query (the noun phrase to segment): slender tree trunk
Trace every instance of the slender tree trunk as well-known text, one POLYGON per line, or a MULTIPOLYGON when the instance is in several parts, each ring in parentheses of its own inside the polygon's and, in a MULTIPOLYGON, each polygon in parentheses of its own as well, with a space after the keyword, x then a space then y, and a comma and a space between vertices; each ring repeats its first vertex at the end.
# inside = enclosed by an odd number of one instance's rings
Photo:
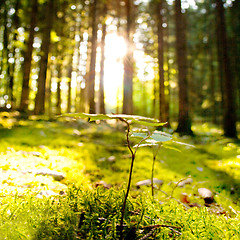
POLYGON ((125 114, 133 114, 133 73, 134 69, 133 64, 133 27, 134 23, 133 10, 133 0, 126 0, 127 23, 126 40, 127 48, 127 52, 124 58, 124 78, 123 85, 124 83, 123 102, 123 107, 122 112, 125 114))
POLYGON ((53 66, 52 60, 48 66, 49 70, 48 68, 47 74, 46 89, 46 108, 47 114, 50 118, 52 114, 52 93, 51 89, 52 91, 51 85, 52 87, 52 77, 54 65, 53 66))
POLYGON ((232 35, 231 37, 232 41, 231 48, 231 52, 233 57, 232 64, 234 71, 235 82, 237 83, 236 88, 237 89, 236 94, 236 109, 238 110, 237 113, 237 120, 240 120, 240 72, 240 24, 240 1, 235 1, 232 3, 233 5, 231 8, 231 15, 232 31, 232 35))
POLYGON ((36 15, 37 17, 38 7, 38 0, 33 0, 32 3, 31 17, 30 24, 29 35, 27 44, 27 48, 25 52, 24 53, 23 75, 22 88, 21 98, 19 110, 22 112, 26 112, 28 111, 29 97, 29 83, 31 67, 32 53, 33 49, 34 33, 34 29, 36 25, 37 20, 36 15))
POLYGON ((222 59, 223 69, 223 83, 224 89, 223 87, 224 95, 224 104, 223 121, 224 135, 227 137, 233 138, 237 138, 236 122, 235 93, 235 88, 234 79, 232 73, 230 61, 228 53, 229 48, 228 47, 227 37, 226 32, 226 26, 225 22, 224 9, 222 0, 216 0, 216 12, 218 21, 217 21, 219 32, 219 43, 221 50, 223 51, 218 53, 222 59))
POLYGON ((164 62, 164 50, 163 31, 163 25, 162 27, 163 21, 162 11, 163 9, 163 1, 161 0, 157 3, 156 9, 157 13, 157 26, 158 32, 157 30, 158 42, 158 65, 159 85, 159 93, 160 109, 159 120, 162 122, 166 122, 166 113, 165 94, 164 75, 164 66, 163 68, 164 62))
MULTIPOLYGON (((169 42, 169 22, 168 22, 166 30, 166 43, 165 41, 166 47, 166 52, 167 72, 167 83, 168 81, 167 87, 168 93, 165 97, 166 111, 166 120, 168 123, 168 127, 170 127, 170 106, 171 98, 170 100, 171 92, 170 81, 171 77, 170 68, 170 64, 169 59, 170 61, 169 53, 170 49, 169 42)), ((169 13, 166 14, 169 16, 169 13)), ((168 9, 167 7, 167 11, 168 13, 168 9)))
POLYGON ((223 115, 223 109, 225 108, 224 93, 224 81, 223 64, 223 50, 221 44, 220 24, 221 25, 220 19, 221 18, 217 17, 216 22, 216 34, 217 52, 218 70, 218 75, 220 88, 221 96, 221 107, 222 107, 221 115, 223 115))
POLYGON ((13 44, 13 46, 11 50, 14 61, 10 64, 9 62, 10 73, 9 84, 9 99, 11 107, 11 109, 14 109, 16 104, 16 99, 15 99, 13 91, 14 91, 14 75, 15 71, 16 55, 16 51, 15 53, 16 47, 15 43, 16 44, 18 33, 17 35, 17 30, 19 26, 20 21, 19 20, 18 13, 20 6, 20 0, 16 0, 15 7, 15 11, 13 19, 14 32, 12 40, 13 44))
POLYGON ((102 31, 101 48, 101 52, 100 73, 100 81, 99 94, 100 112, 100 113, 105 114, 105 103, 104 86, 104 71, 105 53, 105 46, 106 28, 106 22, 107 6, 107 2, 104 2, 103 16, 104 20, 102 21, 104 21, 102 25, 102 31))
POLYGON ((96 17, 97 7, 97 0, 93 0, 93 2, 91 6, 91 16, 92 22, 91 27, 92 27, 91 46, 91 52, 90 69, 88 81, 89 81, 88 86, 88 97, 89 113, 94 113, 96 112, 95 99, 95 72, 96 58, 97 38, 97 21, 96 17))
POLYGON ((57 97, 56 108, 57 114, 61 114, 61 106, 62 100, 61 91, 61 87, 62 71, 61 67, 62 63, 62 57, 61 53, 58 54, 60 55, 59 58, 57 68, 58 75, 57 78, 57 97))
POLYGON ((72 80, 71 82, 72 68, 73 70, 72 65, 72 60, 73 56, 71 54, 68 68, 67 72, 68 70, 68 92, 67 107, 67 112, 71 113, 69 112, 71 112, 72 100, 72 90, 71 86, 72 80))
POLYGON ((175 12, 176 34, 176 44, 177 60, 178 68, 179 102, 179 107, 178 126, 176 130, 179 134, 184 135, 191 135, 193 134, 191 128, 191 121, 189 115, 189 108, 188 91, 187 68, 187 64, 186 41, 186 33, 184 17, 181 11, 181 1, 179 0, 175 0, 175 12))
POLYGON ((53 9, 54 4, 54 0, 48 0, 46 10, 46 25, 44 30, 43 28, 43 35, 42 40, 43 38, 41 49, 42 54, 40 62, 40 68, 38 80, 38 88, 35 100, 35 107, 34 111, 35 115, 44 114, 45 108, 45 96, 46 80, 46 76, 48 61, 48 57, 50 46, 50 41, 51 43, 50 37, 50 33, 52 28, 54 12, 53 9))
MULTIPOLYGON (((8 7, 6 1, 5 3, 3 17, 4 30, 3 35, 3 69, 5 69, 5 71, 4 78, 6 79, 5 94, 7 96, 8 96, 9 90, 9 86, 10 70, 8 61, 9 57, 9 43, 8 22, 8 7)), ((7 106, 7 100, 5 97, 5 106, 7 106)))
MULTIPOLYGON (((76 57, 77 61, 73 68, 76 73, 76 88, 75 97, 75 112, 79 112, 80 110, 80 96, 81 86, 81 82, 79 79, 79 78, 81 74, 79 69, 81 58, 80 47, 82 39, 81 26, 81 21, 78 20, 76 23, 75 30, 75 36, 79 36, 79 41, 76 42, 75 47, 75 51, 77 52, 76 57)), ((82 14, 82 8, 80 12, 81 13, 77 13, 82 17, 81 12, 82 14)))
MULTIPOLYGON (((87 57, 85 69, 86 69, 85 74, 83 77, 84 78, 82 84, 80 92, 80 112, 87 112, 89 104, 89 81, 90 69, 91 51, 91 42, 89 37, 88 38, 87 47, 87 57), (85 87, 84 85, 85 82, 85 87)), ((88 36, 89 36, 90 36, 90 29, 88 29, 88 36)))

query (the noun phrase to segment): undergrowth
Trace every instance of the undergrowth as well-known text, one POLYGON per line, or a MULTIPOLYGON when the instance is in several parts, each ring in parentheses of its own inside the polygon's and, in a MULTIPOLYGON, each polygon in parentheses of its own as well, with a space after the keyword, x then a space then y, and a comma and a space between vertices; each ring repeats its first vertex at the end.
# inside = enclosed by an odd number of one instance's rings
MULTIPOLYGON (((124 133, 124 127, 120 124, 92 124, 82 121, 71 122, 61 121, 48 121, 40 119, 18 120, 9 116, 0 118, 0 232, 0 239, 118 239, 120 219, 125 186, 121 185, 127 182, 130 158, 126 145, 124 133), (63 180, 59 181, 50 176, 34 174, 33 169, 46 169, 60 172, 65 176, 63 180), (38 193, 52 190, 54 194, 47 197, 38 193), (101 185, 102 180, 110 189, 94 186, 101 185)), ((163 181, 163 186, 155 188, 155 201, 151 200, 151 186, 142 186, 139 190, 135 185, 139 180, 151 179, 152 154, 150 149, 146 148, 139 149, 134 166, 131 193, 126 205, 126 211, 124 217, 124 235, 126 239, 240 239, 239 201, 240 191, 239 187, 240 179, 240 152, 239 143, 222 137, 218 129, 208 128, 206 124, 194 127, 195 138, 182 137, 181 141, 195 146, 194 150, 184 144, 179 151, 168 149, 160 149, 155 164, 154 177, 163 181), (210 206, 205 206, 204 200, 199 197, 197 189, 205 187, 211 190, 214 194, 214 203, 210 206), (186 179, 190 174, 192 182, 183 186, 176 186, 179 181, 186 179), (187 195, 189 203, 188 207, 180 198, 183 194, 187 195)))
MULTIPOLYGON (((77 187, 70 187, 66 196, 38 199, 30 195, 20 198, 16 196, 11 204, 2 202, 1 209, 0 223, 1 239, 52 239, 56 240, 71 239, 118 239, 119 235, 119 225, 121 214, 122 198, 124 193, 122 189, 113 189, 107 190, 100 187, 93 190, 83 190, 77 187)), ((124 239, 147 239, 146 236, 150 239, 240 239, 240 227, 238 218, 228 218, 223 215, 219 216, 209 213, 206 207, 200 208, 196 207, 186 210, 183 205, 179 204, 174 200, 170 200, 163 202, 151 201, 149 197, 143 194, 139 194, 137 198, 129 198, 126 207, 127 210, 124 219, 124 239)))

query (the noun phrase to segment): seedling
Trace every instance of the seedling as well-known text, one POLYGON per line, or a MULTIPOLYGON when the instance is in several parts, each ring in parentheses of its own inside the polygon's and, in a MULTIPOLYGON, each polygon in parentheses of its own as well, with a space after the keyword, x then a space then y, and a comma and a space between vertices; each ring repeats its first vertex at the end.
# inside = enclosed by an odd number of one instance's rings
MULTIPOLYGON (((116 119, 126 124, 127 129, 126 134, 127 145, 129 150, 131 154, 131 163, 129 173, 127 189, 125 195, 124 199, 121 213, 120 228, 120 239, 123 239, 123 223, 126 205, 127 200, 129 193, 131 185, 132 175, 134 163, 136 155, 138 148, 144 146, 143 142, 149 142, 146 144, 151 144, 152 146, 157 145, 161 146, 158 144, 163 141, 167 141, 172 138, 168 136, 164 136, 161 132, 154 131, 152 134, 149 130, 147 134, 142 132, 132 134, 131 137, 140 137, 142 138, 139 142, 135 147, 135 151, 131 146, 130 141, 131 127, 134 123, 146 127, 157 127, 165 125, 165 123, 161 123, 156 119, 139 116, 133 115, 128 115, 120 114, 122 115, 109 114, 103 115, 105 114, 93 114, 79 113, 77 114, 67 114, 61 115, 66 117, 81 118, 88 118, 89 121, 105 120, 112 119, 116 119)), ((154 161, 153 161, 152 180, 153 181, 154 161)), ((158 149, 154 155, 154 160, 155 161, 158 149)), ((153 182, 152 184, 153 187, 153 182)))

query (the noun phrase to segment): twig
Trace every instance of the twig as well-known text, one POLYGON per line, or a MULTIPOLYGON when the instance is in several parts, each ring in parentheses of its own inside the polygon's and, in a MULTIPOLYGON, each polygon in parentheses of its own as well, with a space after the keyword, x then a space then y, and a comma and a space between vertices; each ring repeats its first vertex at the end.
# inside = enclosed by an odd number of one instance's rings
POLYGON ((143 229, 150 228, 148 229, 157 228, 163 227, 177 229, 181 229, 181 228, 177 226, 173 226, 164 224, 156 224, 154 225, 150 225, 142 227, 141 229, 143 229))
POLYGON ((173 199, 178 202, 178 203, 183 205, 186 209, 190 209, 190 207, 177 199, 171 196, 170 196, 164 191, 160 189, 161 192, 165 194, 168 198, 173 199))
POLYGON ((187 176, 187 177, 180 179, 176 184, 172 190, 171 195, 170 193, 170 198, 172 198, 174 192, 178 185, 183 181, 191 177, 192 176, 187 176))
POLYGON ((169 229, 174 232, 180 235, 182 234, 182 233, 174 229, 180 229, 180 227, 167 225, 162 224, 164 225, 153 225, 142 227, 144 228, 148 228, 152 229, 149 233, 142 237, 140 240, 144 240, 148 238, 153 235, 154 231, 158 228, 164 227, 169 229))
POLYGON ((160 145, 159 143, 156 151, 154 154, 154 146, 152 146, 153 150, 153 161, 152 166, 151 181, 152 196, 153 200, 154 198, 154 187, 153 183, 154 171, 155 163, 158 152, 162 145, 160 142, 160 145))
POLYGON ((131 155, 131 164, 129 172, 129 178, 128 182, 127 189, 124 200, 122 210, 120 224, 120 240, 124 239, 123 238, 123 222, 126 205, 127 200, 130 189, 132 176, 133 168, 136 152, 141 143, 151 136, 149 135, 141 140, 137 145, 134 152, 133 152, 132 148, 130 144, 129 136, 130 132, 130 123, 126 120, 122 118, 119 117, 118 119, 123 122, 127 125, 127 134, 126 134, 128 150, 129 148, 131 155))
POLYGON ((155 231, 157 228, 153 228, 150 232, 141 238, 139 239, 142 240, 143 240, 147 239, 152 236, 155 231))

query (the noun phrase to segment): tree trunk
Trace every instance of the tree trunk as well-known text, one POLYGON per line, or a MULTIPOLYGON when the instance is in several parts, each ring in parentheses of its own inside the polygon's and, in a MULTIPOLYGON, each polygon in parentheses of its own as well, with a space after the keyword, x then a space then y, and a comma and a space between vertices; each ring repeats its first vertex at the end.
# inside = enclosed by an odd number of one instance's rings
POLYGON ((122 112, 125 114, 133 114, 133 73, 134 69, 133 64, 133 27, 134 23, 133 10, 133 0, 126 0, 127 23, 126 40, 127 48, 127 52, 124 58, 124 78, 123 85, 124 83, 123 89, 124 87, 123 100, 123 107, 122 112))
POLYGON ((95 99, 95 72, 96 58, 97 38, 97 23, 96 18, 97 4, 97 0, 94 0, 91 6, 91 12, 92 22, 91 27, 92 27, 91 46, 91 53, 90 68, 88 80, 88 97, 89 113, 94 113, 96 112, 95 99))
POLYGON ((51 39, 50 38, 50 33, 52 28, 54 12, 53 10, 54 0, 48 0, 46 10, 46 25, 44 30, 43 28, 43 33, 41 50, 42 54, 40 62, 40 69, 38 79, 38 88, 35 100, 35 107, 34 111, 35 115, 44 114, 45 110, 45 96, 46 80, 46 76, 48 61, 48 57, 50 46, 51 39))
POLYGON ((228 53, 228 47, 226 31, 226 26, 225 22, 224 9, 222 0, 216 0, 216 7, 217 21, 219 32, 219 41, 220 49, 222 49, 222 51, 218 53, 221 59, 222 59, 223 69, 223 84, 224 98, 223 121, 224 135, 227 137, 233 138, 237 138, 236 121, 235 95, 235 88, 234 79, 232 74, 230 61, 228 53))
POLYGON ((191 135, 193 134, 191 128, 191 121, 189 115, 189 110, 188 91, 187 68, 187 64, 186 41, 186 33, 184 17, 181 11, 181 1, 179 0, 175 0, 175 13, 176 35, 176 47, 178 71, 179 103, 179 107, 178 126, 176 130, 180 135, 191 135))
POLYGON ((68 92, 67 107, 67 112, 71 113, 69 112, 71 112, 72 100, 72 91, 71 84, 72 80, 71 82, 72 68, 73 70, 72 65, 72 61, 73 57, 72 55, 68 58, 70 58, 68 69, 67 72, 68 70, 68 92))
MULTIPOLYGON (((3 17, 4 30, 3 35, 3 60, 2 69, 5 69, 5 72, 4 77, 6 80, 5 95, 8 96, 9 90, 9 86, 10 70, 8 61, 9 55, 9 41, 8 24, 8 7, 6 1, 5 3, 3 17)), ((5 102, 5 106, 7 106, 7 100, 4 95, 5 102)), ((4 72, 3 70, 2 72, 4 72)))
POLYGON ((236 109, 238 109, 238 114, 237 120, 240 120, 239 117, 240 117, 239 112, 240 114, 240 33, 239 35, 240 29, 240 1, 234 1, 231 10, 231 16, 232 30, 232 34, 231 39, 232 37, 231 51, 233 58, 232 65, 233 65, 235 81, 235 82, 237 82, 236 90, 237 88, 236 95, 236 99, 237 106, 236 104, 236 109))
POLYGON ((100 80, 99 95, 100 113, 105 114, 105 107, 104 84, 104 71, 105 53, 105 46, 106 28, 106 22, 107 6, 107 2, 104 2, 103 17, 104 18, 102 26, 102 31, 101 48, 101 52, 100 73, 100 80))
POLYGON ((104 54, 105 48, 105 43, 106 29, 106 25, 104 22, 102 32, 101 48, 101 52, 100 73, 100 80, 99 95, 100 113, 105 114, 105 102, 104 85, 104 69, 105 53, 104 54))
MULTIPOLYGON (((170 127, 170 106, 171 98, 170 100, 171 92, 170 81, 171 77, 170 64, 169 59, 170 61, 170 52, 169 35, 169 26, 170 22, 168 19, 167 23, 166 34, 166 39, 165 43, 166 47, 166 53, 167 71, 167 80, 168 84, 167 85, 168 94, 166 95, 165 96, 166 114, 166 120, 168 123, 168 127, 170 127)), ((166 7, 167 15, 168 18, 169 16, 169 11, 168 7, 166 7)), ((166 0, 165 3, 166 5, 166 0)))
POLYGON ((52 87, 51 89, 52 85, 52 78, 54 66, 52 61, 51 59, 50 65, 49 63, 47 73, 46 90, 46 112, 49 117, 53 116, 52 115, 52 87))
POLYGON ((38 10, 38 0, 34 0, 32 3, 31 18, 30 23, 29 36, 27 44, 27 48, 25 52, 24 53, 23 75, 22 88, 21 99, 20 104, 19 111, 23 112, 27 112, 28 111, 29 97, 29 82, 31 67, 32 53, 33 49, 34 33, 34 29, 36 25, 37 20, 36 18, 38 10))
POLYGON ((157 3, 156 9, 157 13, 157 26, 158 46, 158 64, 159 84, 159 93, 160 109, 159 120, 162 122, 166 122, 166 113, 165 94, 164 75, 164 66, 163 68, 164 62, 164 50, 163 31, 163 25, 162 27, 163 21, 162 11, 163 9, 163 1, 161 0, 157 3))
POLYGON ((15 53, 16 47, 17 35, 17 30, 19 27, 19 23, 20 23, 18 15, 18 13, 20 6, 20 0, 16 0, 15 7, 15 12, 13 18, 13 22, 14 32, 12 40, 13 44, 13 46, 11 50, 12 54, 14 60, 13 63, 9 63, 10 72, 9 85, 9 99, 11 107, 11 109, 14 109, 16 104, 16 100, 13 93, 14 89, 14 75, 15 71, 16 55, 16 51, 15 53))
MULTIPOLYGON (((61 105, 62 101, 61 92, 61 87, 62 71, 61 67, 62 63, 62 56, 60 56, 58 60, 57 70, 58 74, 57 79, 57 95, 56 108, 57 114, 61 114, 61 105)), ((60 52, 59 55, 61 54, 60 52)))
POLYGON ((224 83, 223 63, 223 49, 221 47, 221 40, 220 29, 220 25, 221 23, 219 22, 220 20, 218 16, 216 20, 217 21, 216 26, 216 32, 217 48, 217 52, 218 70, 218 75, 220 88, 221 98, 221 103, 222 111, 220 111, 221 115, 223 115, 223 111, 225 103, 224 98, 224 83))

